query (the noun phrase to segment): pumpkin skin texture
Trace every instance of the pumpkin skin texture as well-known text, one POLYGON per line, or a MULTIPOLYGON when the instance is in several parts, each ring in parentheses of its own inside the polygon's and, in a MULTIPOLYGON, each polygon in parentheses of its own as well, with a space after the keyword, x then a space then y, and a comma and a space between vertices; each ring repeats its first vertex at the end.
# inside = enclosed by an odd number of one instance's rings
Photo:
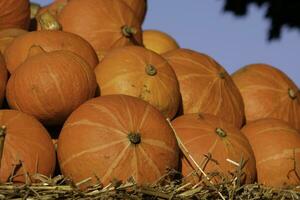
POLYGON ((6 29, 0 30, 0 51, 3 55, 5 50, 15 38, 26 33, 27 33, 27 31, 22 29, 16 29, 12 28, 10 29, 6 29))
POLYGON ((162 54, 175 49, 179 48, 179 46, 176 41, 176 40, 166 33, 156 30, 144 30, 143 33, 143 43, 145 47, 146 48, 151 50, 157 53, 162 54))
POLYGON ((169 117, 171 120, 175 115, 178 108, 180 98, 178 82, 175 74, 171 67, 164 58, 154 52, 138 46, 129 46, 112 50, 107 55, 99 64, 95 69, 98 84, 100 89, 101 95, 119 94, 123 94, 138 97, 148 102, 162 112, 165 117, 169 117))
POLYGON ((38 11, 37 16, 37 17, 46 12, 47 11, 48 11, 55 17, 57 17, 63 8, 68 2, 70 0, 56 0, 50 3, 50 4, 43 7, 38 11))
POLYGON ((27 29, 29 25, 30 21, 30 9, 29 0, 0 0, 0 31, 1 29, 12 28, 16 28, 27 29))
POLYGON ((97 53, 99 60, 101 61, 107 51, 113 48, 136 44, 142 44, 142 38, 141 26, 133 11, 121 0, 71 0, 64 8, 59 15, 58 19, 64 31, 75 33, 86 39, 94 48, 97 53))
POLYGON ((147 0, 123 0, 134 12, 140 23, 142 24, 145 18, 146 13, 147 9, 147 0))
MULTIPOLYGON (((94 96, 97 85, 95 75, 90 67, 83 59, 69 51, 64 51, 45 52, 29 57, 11 76, 8 82, 6 92, 6 97, 11 108, 19 110, 34 116, 43 123, 49 125, 57 125, 62 124, 71 112, 84 102, 94 96)), ((38 51, 40 47, 32 47, 31 52, 38 51)))
POLYGON ((243 101, 238 89, 235 85, 231 78, 223 67, 217 63, 214 59, 207 55, 192 50, 180 48, 182 49, 176 49, 163 54, 163 57, 167 60, 174 70, 176 74, 179 83, 182 100, 182 114, 193 113, 197 113, 201 112, 215 115, 232 124, 239 128, 241 127, 244 121, 244 106, 243 101))
POLYGON ((300 130, 300 99, 299 90, 295 84, 288 76, 278 69, 272 66, 265 64, 252 64, 246 66, 235 72, 232 76, 234 81, 241 93, 245 106, 246 121, 249 122, 265 118, 274 118, 283 120, 289 123, 298 130, 300 130))
POLYGON ((7 81, 7 72, 4 59, 1 53, 0 51, 0 108, 2 105, 5 94, 5 90, 7 81))
POLYGON ((256 163, 258 183, 273 187, 280 187, 296 185, 300 184, 299 174, 300 172, 300 135, 298 131, 290 126, 288 123, 277 119, 261 119, 249 123, 241 130, 247 138, 252 147, 256 159, 256 163))
POLYGON ((48 133, 41 123, 33 117, 16 110, 0 110, 0 126, 6 126, 3 150, 0 173, 0 182, 7 182, 12 172, 14 167, 22 161, 22 166, 16 171, 16 175, 12 182, 25 182, 24 172, 27 171, 30 176, 40 173, 48 177, 52 176, 54 171, 56 159, 54 146, 48 133))
MULTIPOLYGON (((172 121, 172 124, 178 137, 197 163, 201 166, 201 164, 205 159, 205 155, 211 154, 213 159, 215 159, 218 163, 211 161, 202 169, 207 173, 219 172, 226 176, 230 176, 228 172, 234 172, 238 167, 225 160, 229 159, 238 163, 243 159, 248 161, 247 162, 243 170, 245 174, 243 181, 246 183, 251 183, 256 179, 255 159, 250 145, 245 136, 236 127, 213 115, 200 113, 202 114, 187 114, 179 117, 172 121)), ((197 168, 184 157, 182 159, 182 173, 185 177, 197 168)), ((198 177, 196 174, 189 178, 197 182, 199 181, 198 177)))
POLYGON ((30 48, 34 45, 40 46, 42 48, 47 52, 59 50, 67 50, 72 52, 76 54, 85 60, 93 69, 98 63, 98 59, 96 53, 88 42, 82 38, 74 34, 61 31, 48 31, 38 31, 30 32, 19 37, 14 40, 7 48, 4 54, 8 70, 11 74, 17 69, 19 65, 23 63, 27 58, 30 48))
POLYGON ((114 179, 125 181, 132 176, 138 184, 143 184, 152 183, 160 178, 165 172, 165 168, 170 168, 177 169, 178 161, 178 148, 176 140, 171 128, 160 112, 149 104, 137 98, 124 95, 110 95, 95 98, 86 102, 73 112, 65 123, 58 140, 58 157, 63 176, 70 177, 75 183, 90 177, 93 179, 87 184, 95 184, 97 176, 105 186, 114 179))

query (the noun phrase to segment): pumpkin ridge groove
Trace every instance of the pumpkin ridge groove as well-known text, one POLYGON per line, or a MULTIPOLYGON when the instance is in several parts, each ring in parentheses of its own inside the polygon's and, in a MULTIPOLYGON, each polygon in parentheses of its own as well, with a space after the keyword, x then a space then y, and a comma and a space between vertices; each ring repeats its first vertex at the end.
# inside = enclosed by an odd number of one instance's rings
POLYGON ((168 145, 167 147, 165 143, 160 141, 161 140, 149 139, 145 139, 144 138, 143 143, 153 146, 163 149, 175 154, 177 152, 174 152, 174 150, 168 147, 168 145))
POLYGON ((292 148, 294 149, 285 149, 281 152, 274 155, 272 155, 259 161, 258 163, 257 161, 257 165, 259 165, 265 162, 272 160, 276 160, 285 158, 290 160, 289 155, 293 155, 294 151, 296 153, 294 154, 300 153, 300 148, 295 148, 297 149, 292 148))
POLYGON ((149 156, 142 146, 138 146, 138 148, 141 152, 142 154, 145 158, 145 161, 146 159, 148 164, 152 166, 152 168, 158 177, 162 176, 161 175, 160 171, 155 163, 149 156))
POLYGON ((138 131, 140 131, 144 125, 144 123, 147 118, 149 113, 150 107, 151 106, 147 105, 144 112, 139 125, 138 131))

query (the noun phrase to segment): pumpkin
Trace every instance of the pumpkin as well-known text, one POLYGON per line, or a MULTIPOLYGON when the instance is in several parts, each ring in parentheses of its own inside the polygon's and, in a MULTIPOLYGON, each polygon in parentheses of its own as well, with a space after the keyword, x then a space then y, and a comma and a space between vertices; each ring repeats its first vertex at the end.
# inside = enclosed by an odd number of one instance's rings
POLYGON ((110 51, 107 55, 99 64, 95 69, 98 84, 102 95, 119 94, 123 94, 138 97, 148 102, 162 112, 165 117, 173 118, 177 111, 180 99, 178 83, 174 72, 166 60, 159 55, 142 47, 134 46, 128 46, 126 47, 118 48, 110 51))
POLYGON ((75 54, 69 51, 60 50, 56 51, 48 52, 43 51, 40 47, 33 46, 30 51, 30 57, 12 74, 7 83, 6 96, 8 103, 11 108, 19 110, 34 116, 46 125, 61 125, 71 112, 84 102, 94 96, 97 84, 94 72, 91 68, 85 61, 75 54))
POLYGON ((300 95, 299 90, 293 81, 284 73, 275 67, 265 64, 250 64, 235 72, 232 76, 234 81, 241 93, 245 106, 246 121, 249 122, 264 118, 274 118, 283 120, 291 124, 296 129, 300 130, 300 95))
POLYGON ((57 150, 60 167, 64 176, 72 179, 75 183, 91 177, 91 182, 85 183, 82 187, 95 184, 98 178, 102 184, 106 185, 115 179, 125 181, 131 176, 139 184, 144 184, 156 182, 165 172, 166 168, 177 169, 178 161, 178 148, 175 137, 169 125, 160 112, 149 104, 135 97, 123 95, 109 95, 95 98, 86 102, 72 113, 64 125, 59 137, 57 150))
POLYGON ((0 108, 2 105, 5 94, 5 91, 7 79, 7 72, 4 59, 1 53, 0 51, 0 108))
POLYGON ((145 18, 146 13, 147 9, 147 0, 122 0, 134 11, 135 15, 141 24, 142 24, 145 18))
POLYGON ((142 38, 143 36, 143 43, 145 47, 146 48, 154 51, 157 53, 162 54, 175 49, 179 48, 179 46, 176 41, 176 40, 166 33, 156 30, 144 30, 143 33, 142 38))
POLYGON ((27 33, 27 31, 22 29, 16 29, 12 28, 10 29, 6 29, 0 30, 0 51, 3 55, 5 50, 15 38, 26 33, 27 33))
POLYGON ((54 171, 56 158, 55 153, 54 146, 48 133, 41 123, 33 117, 16 110, 0 110, 0 135, 1 145, 0 149, 3 150, 1 155, 0 182, 7 182, 11 177, 13 182, 26 182, 28 179, 35 180, 31 178, 38 173, 49 177, 52 176, 54 171), (29 177, 28 178, 25 174, 26 172, 29 177), (13 177, 11 176, 13 172, 13 177))
POLYGON ((256 159, 257 177, 258 183, 264 184, 268 186, 277 187, 291 186, 300 184, 300 180, 299 176, 300 170, 300 135, 298 131, 290 126, 288 123, 277 119, 261 119, 248 123, 242 130, 242 131, 248 139, 252 147, 256 159))
POLYGON ((79 35, 88 41, 94 48, 97 53, 100 61, 102 59, 107 51, 113 48, 142 43, 142 39, 141 26, 133 11, 121 0, 72 0, 66 5, 60 13, 58 19, 64 31, 71 32, 79 35))
POLYGON ((49 52, 57 50, 67 50, 72 52, 78 55, 82 58, 89 64, 91 68, 94 68, 98 63, 97 55, 89 43, 80 37, 74 34, 61 31, 48 31, 38 31, 30 32, 19 37, 14 40, 7 48, 4 54, 8 70, 11 74, 16 70, 19 65, 23 63, 26 59, 30 49, 33 45, 37 45, 42 47, 45 51, 49 52))
MULTIPOLYGON (((235 174, 238 168, 237 164, 241 163, 241 161, 244 161, 245 165, 242 169, 243 174, 240 181, 246 183, 251 183, 256 179, 255 159, 250 145, 245 136, 241 133, 239 129, 226 122, 220 118, 210 114, 201 113, 199 114, 186 114, 175 119, 171 122, 176 132, 177 136, 183 145, 196 162, 208 175, 218 171, 223 176, 231 177, 231 174, 235 174), (207 163, 206 159, 205 155, 212 158, 207 163)), ((183 156, 181 160, 182 162, 182 174, 187 180, 199 182, 201 178, 204 178, 202 174, 198 171, 198 175, 192 171, 199 170, 193 162, 190 159, 183 156)), ((220 177, 214 177, 212 180, 218 182, 220 177)))
POLYGON ((181 113, 185 114, 190 113, 198 113, 200 112, 213 114, 234 125, 239 128, 241 127, 244 121, 244 106, 243 101, 238 89, 225 69, 212 58, 208 55, 187 49, 180 48, 168 52, 162 55, 169 63, 175 71, 179 84, 182 101, 182 108, 181 113))
POLYGON ((27 29, 29 25, 30 21, 30 11, 29 0, 0 0, 0 31, 1 29, 12 28, 18 28, 27 29))
POLYGON ((37 14, 37 16, 38 16, 48 11, 49 12, 55 17, 59 16, 58 15, 66 4, 67 4, 69 0, 56 0, 50 3, 50 4, 45 6, 40 9, 39 10, 37 14))

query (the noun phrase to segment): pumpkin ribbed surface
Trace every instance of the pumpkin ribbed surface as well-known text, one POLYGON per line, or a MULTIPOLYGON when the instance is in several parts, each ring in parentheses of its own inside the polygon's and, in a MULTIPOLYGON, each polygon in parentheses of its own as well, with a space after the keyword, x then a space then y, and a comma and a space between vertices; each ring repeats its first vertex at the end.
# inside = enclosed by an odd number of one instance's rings
POLYGON ((246 119, 248 122, 265 118, 274 118, 283 120, 290 123, 296 129, 300 130, 300 96, 299 90, 292 80, 290 80, 288 76, 278 69, 272 66, 265 64, 253 64, 243 67, 232 75, 234 81, 240 91, 244 101, 246 119))
POLYGON ((138 184, 152 183, 160 178, 164 173, 167 168, 177 168, 178 160, 178 149, 175 137, 170 127, 161 113, 149 104, 137 98, 124 95, 111 95, 94 98, 85 103, 72 113, 64 125, 58 140, 58 156, 61 170, 64 175, 71 178, 76 182, 92 177, 92 181, 87 184, 91 184, 97 181, 96 176, 105 185, 114 179, 126 181, 131 175, 138 184))
POLYGON ((123 94, 138 97, 148 102, 162 112, 166 117, 173 118, 177 111, 180 99, 178 82, 175 74, 171 67, 163 57, 153 52, 144 48, 135 46, 129 46, 110 51, 107 55, 96 68, 95 71, 101 95, 118 94, 123 94))
MULTIPOLYGON (((43 52, 28 58, 11 76, 8 82, 7 87, 6 95, 10 108, 17 109, 34 116, 44 123, 47 124, 61 124, 71 112, 84 102, 94 96, 96 88, 96 80, 95 75, 90 67, 83 59, 69 51, 63 51, 43 52)), ((39 51, 39 47, 32 47, 30 52, 39 51)))
POLYGON ((276 119, 261 119, 247 124, 242 130, 242 131, 248 139, 253 149, 256 160, 258 183, 259 183, 274 187, 280 187, 296 185, 300 185, 300 180, 299 176, 300 172, 300 134, 286 122, 276 119))
POLYGON ((143 23, 146 13, 147 9, 147 0, 122 0, 134 11, 135 15, 141 24, 142 23, 143 23))
POLYGON ((201 112, 205 113, 209 113, 220 117, 224 120, 233 124, 240 129, 244 121, 244 106, 243 101, 238 89, 235 85, 231 78, 223 67, 219 65, 216 61, 209 56, 189 49, 176 49, 163 55, 175 71, 179 83, 181 96, 182 96, 182 111, 184 114, 189 113, 197 113, 201 112))
POLYGON ((15 38, 28 32, 22 29, 16 29, 12 28, 10 29, 6 29, 0 30, 0 51, 3 55, 4 53, 4 52, 7 47, 15 38))
POLYGON ((7 72, 4 59, 0 51, 0 106, 1 108, 2 104, 5 94, 5 90, 7 81, 7 72))
MULTIPOLYGON (((227 161, 227 158, 239 164, 241 160, 247 161, 245 167, 243 168, 244 176, 242 176, 241 180, 247 183, 251 183, 256 179, 255 159, 250 145, 246 138, 237 128, 210 114, 186 114, 175 119, 172 123, 178 136, 189 153, 203 170, 207 173, 219 172, 226 176, 230 176, 230 174, 237 170, 237 166, 227 161), (209 156, 210 153, 212 160, 208 161, 206 165, 202 166, 205 160, 205 155, 209 156)), ((184 157, 182 159, 182 172, 183 176, 188 176, 193 170, 197 170, 196 165, 184 157)), ((199 177, 195 174, 187 178, 190 180, 199 181, 199 177)), ((199 172, 200 176, 204 178, 203 175, 199 172)), ((214 180, 217 181, 218 177, 214 180)))
POLYGON ((61 12, 58 18, 60 23, 62 26, 64 31, 71 32, 79 35, 84 38, 93 46, 97 53, 100 60, 104 57, 105 53, 112 48, 142 43, 142 36, 140 23, 135 16, 134 11, 130 8, 121 0, 71 0, 64 8, 61 12))
POLYGON ((14 40, 7 48, 4 55, 7 64, 7 68, 11 74, 16 70, 19 65, 25 61, 28 55, 30 49, 33 45, 37 45, 41 47, 46 51, 49 52, 57 50, 67 50, 72 52, 76 54, 82 58, 93 68, 98 64, 98 60, 97 56, 95 52, 89 43, 80 37, 74 34, 61 31, 33 31, 35 32, 30 32, 19 37, 14 40))
POLYGON ((3 152, 1 161, 0 178, 1 183, 6 182, 11 175, 15 167, 14 182, 25 182, 24 172, 27 172, 29 176, 39 173, 49 177, 53 175, 56 160, 55 159, 55 153, 54 146, 46 129, 34 118, 19 111, 11 110, 0 110, 0 132, 5 133, 4 140, 3 152))

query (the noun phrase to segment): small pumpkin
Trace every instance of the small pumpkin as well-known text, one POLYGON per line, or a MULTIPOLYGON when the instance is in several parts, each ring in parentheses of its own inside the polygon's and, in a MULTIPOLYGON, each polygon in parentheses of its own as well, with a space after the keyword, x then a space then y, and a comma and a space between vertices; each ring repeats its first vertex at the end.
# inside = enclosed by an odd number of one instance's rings
POLYGON ((38 173, 50 177, 53 175, 56 159, 54 146, 47 131, 38 120, 33 117, 16 110, 0 110, 0 145, 1 153, 0 182, 4 183, 9 181, 9 177, 14 182, 24 183, 29 180, 35 181, 32 177, 38 173), (25 175, 26 172, 28 176, 25 175))
POLYGON ((256 159, 257 177, 258 183, 273 187, 286 187, 300 184, 300 180, 299 176, 300 172, 300 135, 298 131, 290 126, 288 123, 281 120, 268 118, 270 119, 262 119, 251 122, 248 123, 242 130, 251 145, 256 159))
POLYGON ((146 13, 147 9, 147 0, 122 0, 134 11, 135 15, 141 24, 142 24, 145 18, 146 13))
POLYGON ((137 98, 124 95, 109 95, 95 98, 88 101, 83 104, 72 113, 64 125, 59 137, 57 150, 60 167, 64 176, 71 178, 76 183, 91 177, 91 181, 82 185, 84 187, 95 184, 99 179, 104 186, 115 179, 125 181, 131 177, 139 184, 146 184, 153 183, 159 179, 165 173, 167 168, 172 169, 177 169, 178 161, 178 148, 176 140, 171 128, 161 113, 149 104, 137 98))
POLYGON ((296 85, 286 74, 275 67, 267 64, 250 64, 233 73, 232 78, 239 89, 245 104, 245 113, 247 122, 249 122, 265 118, 274 118, 283 120, 291 124, 296 129, 300 130, 300 95, 298 87, 296 85))
POLYGON ((16 28, 27 29, 29 25, 30 21, 30 9, 29 0, 0 0, 0 31, 1 29, 12 28, 16 28))
POLYGON ((74 34, 61 31, 50 31, 44 30, 42 31, 36 31, 30 32, 19 37, 14 40, 7 48, 4 54, 7 66, 10 73, 13 73, 18 67, 21 64, 25 61, 29 53, 30 48, 34 45, 40 46, 44 50, 48 52, 59 50, 67 50, 72 52, 76 54, 85 60, 89 64, 92 69, 98 64, 98 59, 96 53, 88 42, 80 37, 74 34))
POLYGON ((141 25, 138 19, 136 18, 133 10, 127 6, 125 2, 121 0, 73 0, 68 2, 66 6, 62 10, 59 15, 58 20, 64 31, 75 33, 87 40, 94 48, 97 53, 100 61, 102 59, 107 51, 113 48, 142 43, 141 25))
MULTIPOLYGON (((241 133, 239 129, 219 118, 213 115, 201 113, 199 114, 186 114, 175 119, 171 122, 176 132, 177 136, 182 143, 196 162, 206 173, 211 175, 216 172, 221 173, 221 177, 215 177, 211 180, 218 182, 222 176, 232 178, 232 174, 236 174, 239 166, 238 165, 242 160, 245 165, 242 169, 241 183, 251 183, 256 179, 255 159, 250 145, 245 136, 241 133)), ((182 174, 187 180, 198 182, 204 177, 193 162, 187 157, 183 156, 181 160, 182 162, 182 174), (199 173, 192 173, 196 170, 199 173)))
POLYGON ((143 33, 143 44, 145 47, 146 48, 154 51, 157 53, 162 54, 175 49, 179 48, 179 46, 175 39, 173 38, 168 34, 164 32, 157 30, 144 30, 143 33))
POLYGON ((55 125, 62 124, 71 112, 84 102, 94 96, 97 84, 94 72, 91 68, 85 61, 75 54, 69 51, 59 50, 58 51, 46 52, 41 48, 37 46, 33 46, 30 51, 30 57, 12 74, 7 83, 6 96, 9 106, 14 109, 20 110, 34 116, 46 125, 55 125))
POLYGON ((179 83, 182 100, 182 114, 193 113, 198 113, 200 112, 213 114, 234 125, 239 128, 244 124, 244 104, 240 93, 230 76, 224 68, 211 57, 205 54, 187 49, 179 48, 163 54, 163 57, 167 60, 174 70, 176 74, 179 83))
POLYGON ((0 51, 3 55, 5 50, 8 47, 15 38, 28 32, 27 31, 22 29, 9 28, 11 29, 6 29, 0 30, 0 51))
POLYGON ((99 64, 95 69, 98 84, 102 95, 119 94, 123 94, 138 97, 148 102, 162 112, 165 117, 173 118, 177 111, 180 97, 179 92, 179 88, 175 73, 165 59, 159 55, 142 47, 134 46, 129 46, 120 48, 109 51, 107 55, 99 64))
POLYGON ((5 91, 7 80, 7 70, 6 68, 4 59, 0 51, 0 106, 1 108, 5 95, 5 91))

